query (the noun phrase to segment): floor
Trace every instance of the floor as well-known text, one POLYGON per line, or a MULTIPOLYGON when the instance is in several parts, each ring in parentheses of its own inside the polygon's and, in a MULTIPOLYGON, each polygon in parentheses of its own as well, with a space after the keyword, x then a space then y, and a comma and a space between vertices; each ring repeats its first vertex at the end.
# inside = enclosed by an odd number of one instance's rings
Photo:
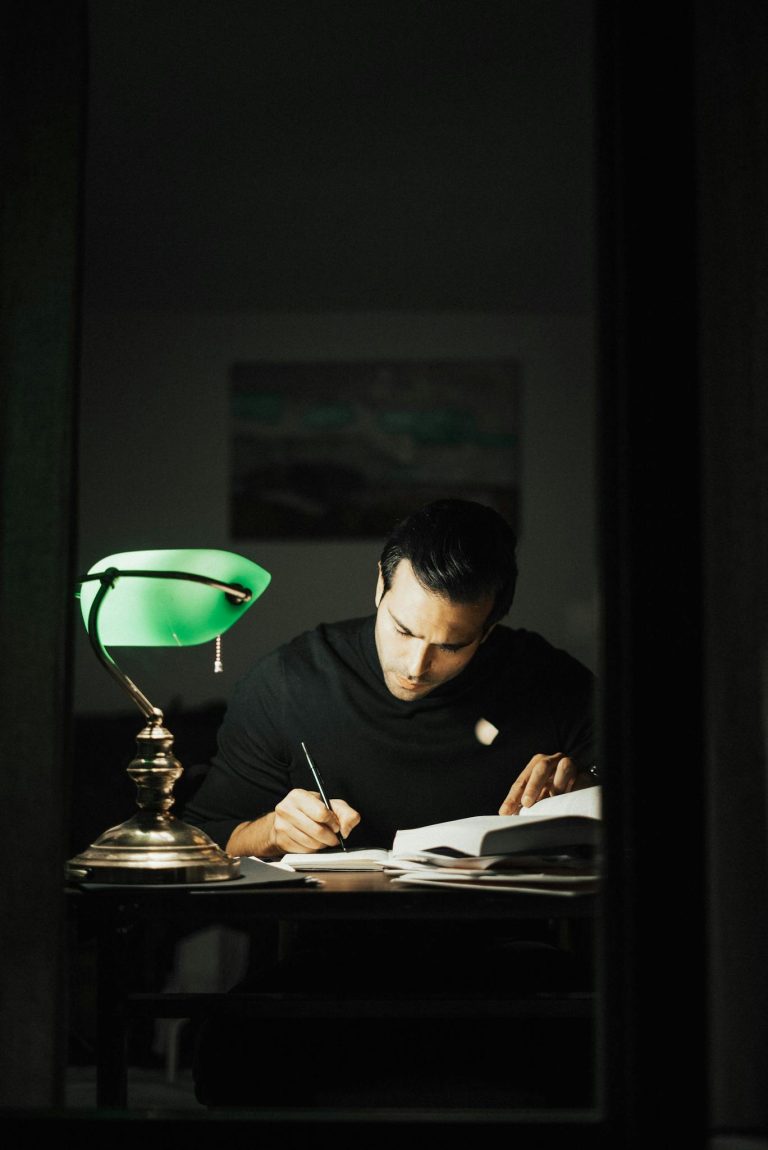
MULTIPOLYGON (((590 1100, 557 1100, 525 1090, 519 1093, 511 1082, 503 1087, 490 1088, 477 1083, 466 1091, 449 1092, 447 1099, 442 1091, 433 1086, 432 1092, 420 1093, 420 1101, 414 1101, 413 1083, 396 1080, 386 1091, 386 1101, 378 1095, 369 1097, 342 1091, 325 1099, 329 1106, 352 1109, 391 1106, 401 1109, 457 1108, 461 1110, 478 1107, 505 1110, 509 1108, 560 1110, 591 1108, 590 1100)), ((185 1113, 210 1116, 211 1110, 195 1099, 191 1069, 181 1066, 170 1079, 166 1067, 142 1067, 129 1068, 127 1111, 145 1114, 151 1112, 185 1113)), ((65 1102, 67 1111, 97 1110, 96 1072, 94 1066, 71 1066, 67 1072, 65 1102)), ((319 1103, 305 1101, 291 1103, 291 1107, 316 1107, 319 1103)), ((275 1102, 272 1106, 285 1108, 286 1102, 275 1102)))

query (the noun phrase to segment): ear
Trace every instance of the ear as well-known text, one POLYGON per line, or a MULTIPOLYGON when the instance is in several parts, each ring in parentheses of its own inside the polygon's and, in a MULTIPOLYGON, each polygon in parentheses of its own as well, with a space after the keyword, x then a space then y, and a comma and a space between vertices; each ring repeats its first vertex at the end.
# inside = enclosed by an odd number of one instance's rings
POLYGON ((385 591, 383 578, 381 570, 381 565, 379 562, 378 567, 378 576, 375 594, 375 606, 378 608, 383 597, 385 591))

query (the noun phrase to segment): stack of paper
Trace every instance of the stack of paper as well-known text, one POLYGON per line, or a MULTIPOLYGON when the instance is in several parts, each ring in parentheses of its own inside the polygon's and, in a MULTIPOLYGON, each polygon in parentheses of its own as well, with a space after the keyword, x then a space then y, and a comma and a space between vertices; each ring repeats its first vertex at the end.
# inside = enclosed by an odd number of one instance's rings
POLYGON ((599 887, 599 871, 596 862, 573 861, 566 859, 558 866, 551 858, 531 859, 529 865, 513 866, 507 859, 501 869, 481 869, 450 867, 420 862, 405 862, 384 868, 393 875, 392 882, 400 885, 426 885, 460 889, 511 890, 567 895, 594 893, 599 887))

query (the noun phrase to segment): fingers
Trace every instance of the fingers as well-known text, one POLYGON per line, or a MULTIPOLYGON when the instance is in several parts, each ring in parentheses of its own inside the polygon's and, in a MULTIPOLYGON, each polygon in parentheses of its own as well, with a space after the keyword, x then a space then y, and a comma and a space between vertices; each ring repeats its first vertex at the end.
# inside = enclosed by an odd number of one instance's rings
POLYGON ((571 759, 567 757, 562 757, 557 764, 554 776, 550 785, 549 792, 552 795, 566 793, 573 789, 576 779, 576 769, 571 759))
POLYGON ((515 781, 499 810, 499 814, 518 814, 523 807, 531 807, 542 798, 571 791, 576 777, 575 767, 571 759, 559 753, 548 755, 538 754, 533 757, 515 781))
POLYGON ((275 845, 285 852, 309 853, 331 846, 338 846, 338 834, 346 835, 360 822, 360 815, 343 800, 332 800, 332 810, 328 810, 318 793, 294 788, 275 807, 273 832, 275 845))
POLYGON ((309 852, 336 845, 339 826, 338 815, 326 808, 318 793, 295 789, 290 792, 276 805, 274 831, 276 843, 282 850, 294 852, 309 852))
POLYGON ((331 805, 338 819, 340 832, 342 836, 346 838, 349 834, 361 821, 361 817, 359 813, 342 799, 330 799, 331 805))
POLYGON ((515 781, 499 810, 499 814, 518 814, 521 808, 533 805, 540 797, 544 797, 546 785, 555 772, 560 755, 544 755, 540 754, 533 757, 515 781))
POLYGON ((500 807, 498 813, 502 815, 518 814, 521 807, 521 802, 527 776, 524 771, 514 783, 500 807))

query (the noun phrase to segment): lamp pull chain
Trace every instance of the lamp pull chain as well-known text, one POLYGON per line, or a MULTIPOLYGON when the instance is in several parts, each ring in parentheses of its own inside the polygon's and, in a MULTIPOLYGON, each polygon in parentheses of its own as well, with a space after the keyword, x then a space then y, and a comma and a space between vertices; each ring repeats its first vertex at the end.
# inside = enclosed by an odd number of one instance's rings
POLYGON ((219 673, 223 672, 223 665, 221 657, 221 637, 220 635, 215 638, 215 650, 214 673, 219 673))

